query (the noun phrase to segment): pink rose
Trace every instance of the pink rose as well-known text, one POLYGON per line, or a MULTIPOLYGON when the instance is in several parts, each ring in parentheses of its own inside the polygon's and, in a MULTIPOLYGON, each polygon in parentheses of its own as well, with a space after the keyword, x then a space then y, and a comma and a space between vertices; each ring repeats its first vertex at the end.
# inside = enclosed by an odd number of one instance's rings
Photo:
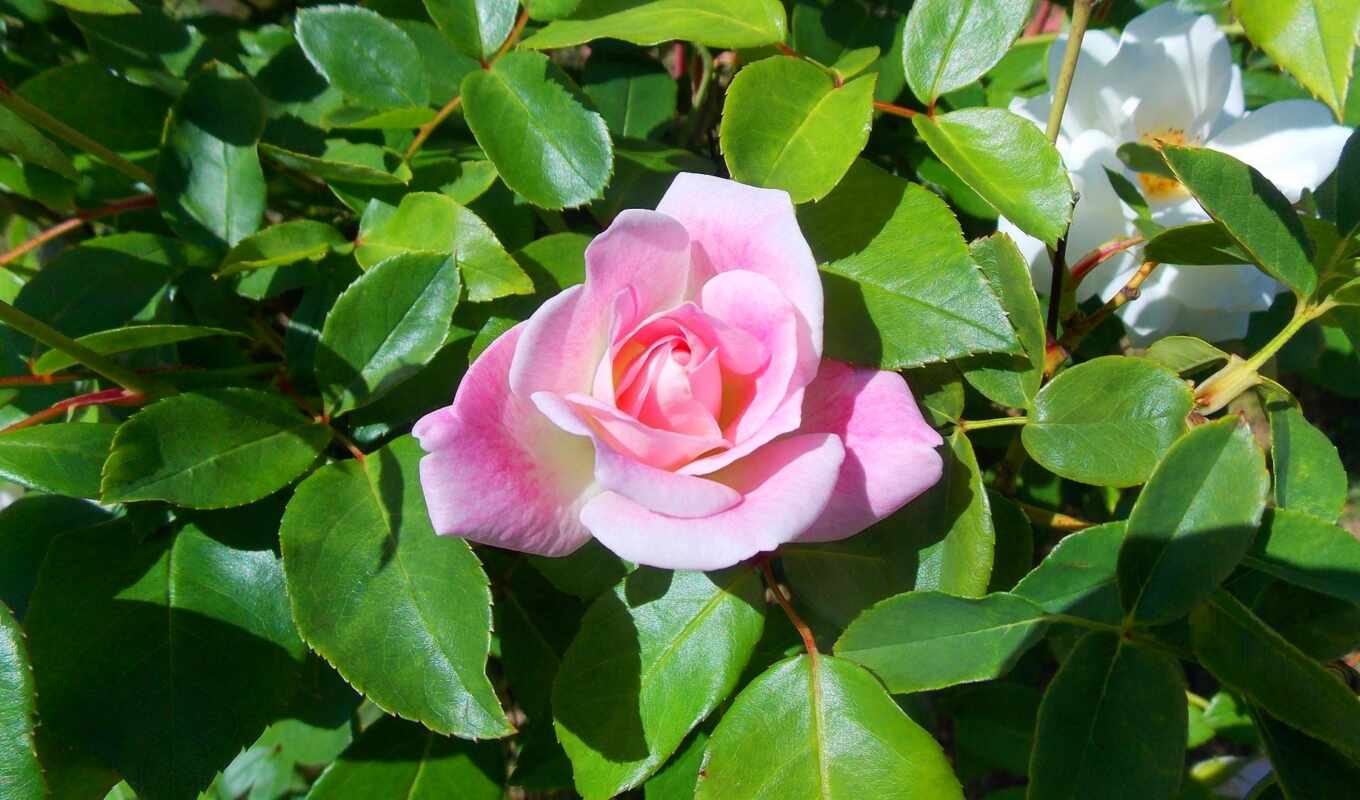
POLYGON ((702 175, 680 174, 655 211, 626 210, 586 249, 587 280, 547 301, 530 319, 498 338, 471 366, 451 406, 426 415, 413 429, 428 454, 420 463, 421 480, 435 531, 501 547, 544 555, 568 555, 592 536, 624 559, 663 568, 712 570, 729 566, 790 541, 825 541, 849 537, 899 508, 940 479, 939 435, 925 423, 902 376, 822 358, 823 296, 819 275, 787 194, 702 175))

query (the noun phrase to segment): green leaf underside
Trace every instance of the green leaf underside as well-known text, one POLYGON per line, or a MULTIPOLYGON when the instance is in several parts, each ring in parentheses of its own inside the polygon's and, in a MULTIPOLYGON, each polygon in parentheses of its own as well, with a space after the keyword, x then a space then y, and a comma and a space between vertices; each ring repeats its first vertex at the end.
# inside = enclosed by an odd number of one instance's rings
POLYGON ((217 508, 245 504, 264 497, 285 486, 310 466, 331 438, 329 429, 304 415, 283 397, 248 389, 233 388, 169 397, 145 408, 119 427, 103 470, 101 493, 103 502, 162 500, 190 508, 217 508))
MULTIPOLYGON (((89 334, 76 339, 83 345, 99 354, 116 354, 209 337, 224 336, 246 338, 241 333, 225 329, 205 326, 160 324, 128 326, 89 334)), ((34 362, 32 369, 35 374, 46 375, 80 364, 77 359, 59 350, 48 350, 34 362)))
POLYGON ((549 209, 576 207, 601 196, 613 169, 613 148, 604 119, 583 102, 584 96, 559 68, 538 52, 517 50, 499 59, 490 70, 476 70, 466 76, 461 87, 466 122, 507 186, 534 204, 549 209))
POLYGON ((1042 466, 1063 477, 1089 484, 1129 487, 1144 482, 1171 445, 1182 435, 1194 401, 1191 388, 1173 372, 1146 360, 1120 356, 1106 356, 1084 362, 1059 374, 1036 395, 1030 420, 1022 430, 1022 440, 1027 452, 1042 466))
POLYGON ((337 416, 379 398, 428 362, 442 346, 447 335, 460 288, 454 257, 440 253, 407 252, 393 256, 369 269, 340 294, 324 322, 317 354, 316 371, 330 415, 337 416))
POLYGON ((1143 800, 1154 797, 1174 797, 1182 776, 1187 727, 1184 674, 1175 658, 1122 641, 1116 633, 1092 632, 1079 641, 1047 689, 1041 705, 1030 764, 1029 800, 1072 800, 1096 797, 1111 800, 1143 800))
POLYGON ((1342 117, 1352 76, 1357 27, 1360 23, 1360 3, 1355 0, 1275 0, 1269 3, 1234 0, 1232 4, 1234 14, 1252 41, 1286 69, 1316 96, 1332 108, 1338 118, 1342 117))
POLYGON ((696 800, 754 800, 758 798, 880 798, 888 800, 929 797, 933 800, 962 800, 962 789, 939 745, 895 704, 881 685, 867 671, 849 661, 825 655, 802 655, 777 663, 750 683, 736 698, 709 739, 697 787, 696 800))
POLYGON ((1360 755, 1360 701, 1349 688, 1267 626, 1228 592, 1220 591, 1198 607, 1190 616, 1191 639, 1196 657, 1221 683, 1283 722, 1340 750, 1354 760, 1360 755), (1306 692, 1297 690, 1301 686, 1310 687, 1306 692))
POLYGON ((849 626, 836 643, 835 653, 871 669, 893 693, 908 693, 942 688, 961 683, 993 679, 1004 674, 1042 635, 1046 626, 1044 610, 1015 595, 997 593, 973 600, 935 592, 912 592, 884 600, 863 613, 849 626))
POLYGON ((251 743, 296 693, 306 651, 291 622, 278 559, 271 550, 232 542, 255 532, 186 526, 177 533, 146 538, 130 524, 123 523, 69 533, 54 543, 41 570, 25 622, 30 638, 44 738, 88 752, 119 772, 147 800, 194 797, 241 748, 251 743))
POLYGON ((576 788, 587 798, 608 798, 641 783, 679 747, 687 733, 733 691, 762 633, 764 617, 763 587, 755 570, 736 569, 723 573, 673 572, 641 568, 595 602, 584 618, 580 631, 565 655, 553 685, 553 714, 557 734, 572 762, 576 788))
POLYGON ((1033 123, 1005 109, 969 108, 932 117, 919 113, 912 120, 918 132, 933 152, 969 186, 1022 230, 1051 246, 1063 235, 1071 219, 1074 196, 1070 178, 1057 151, 1033 123))
POLYGON ((0 602, 0 788, 4 788, 5 796, 14 800, 40 800, 48 795, 34 742, 35 708, 33 677, 23 631, 8 608, 0 602))
POLYGON ((77 497, 95 498, 99 496, 100 474, 118 426, 113 424, 85 423, 44 425, 21 429, 0 436, 0 477, 34 489, 77 497))
POLYGON ((1234 417, 1199 426, 1173 445, 1146 484, 1130 514, 1117 566, 1121 601, 1130 618, 1141 623, 1167 622, 1182 615, 1210 595, 1249 549, 1262 516, 1269 484, 1263 454, 1246 426, 1234 417))
POLYGON ((298 487, 287 507, 280 532, 284 564, 295 620, 304 639, 351 683, 384 710, 421 723, 432 730, 467 738, 502 737, 512 731, 485 671, 491 628, 490 593, 485 575, 464 539, 435 537, 421 491, 417 463, 422 452, 413 438, 405 437, 367 456, 364 462, 343 461, 320 468, 298 487))
POLYGON ((1022 348, 1001 304, 972 259, 957 222, 942 200, 919 185, 910 184, 860 160, 830 195, 799 217, 803 226, 817 232, 809 238, 826 242, 817 256, 836 256, 821 267, 827 300, 826 349, 829 357, 896 370, 979 352, 1018 352, 1022 348), (861 201, 867 191, 877 194, 882 204, 869 211, 874 222, 859 221, 854 238, 828 231, 851 217, 866 216, 861 201))
POLYGON ((786 32, 786 15, 778 0, 583 0, 567 19, 553 21, 540 31, 524 40, 524 46, 542 49, 553 49, 579 44, 599 38, 614 38, 640 45, 652 45, 671 40, 683 40, 720 48, 756 47, 784 40, 786 32))
POLYGON ((822 198, 835 187, 866 143, 872 123, 874 76, 864 76, 839 86, 818 66, 797 58, 777 56, 748 65, 735 76, 726 97, 720 134, 721 150, 734 179, 747 184, 786 190, 795 204, 822 198))

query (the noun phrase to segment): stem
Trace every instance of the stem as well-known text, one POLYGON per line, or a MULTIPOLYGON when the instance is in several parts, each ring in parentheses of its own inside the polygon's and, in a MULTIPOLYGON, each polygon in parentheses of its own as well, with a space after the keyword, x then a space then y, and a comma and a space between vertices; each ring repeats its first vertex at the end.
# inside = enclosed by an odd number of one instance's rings
POLYGON ((712 80, 713 72, 713 57, 709 49, 703 45, 695 44, 695 55, 699 62, 699 79, 692 95, 691 107, 692 111, 703 105, 712 80))
POLYGON ((1056 142, 1061 129, 1061 125, 1073 78, 1081 50, 1082 42, 1089 22, 1094 0, 1074 0, 1069 36, 1066 46, 1057 84, 1054 88, 1053 102, 1047 122, 1046 134, 1050 142, 1056 142))
POLYGON ((404 160, 409 162, 421 148, 436 128, 456 110, 461 104, 461 95, 452 99, 441 108, 433 119, 421 126, 412 142, 405 152, 404 160))
POLYGON ((1027 417, 1022 416, 1011 416, 981 420, 958 420, 956 424, 959 430, 966 431, 1009 426, 1023 425, 1027 423, 1027 417))
POLYGON ((1066 233, 1049 252, 1051 267, 1051 277, 1048 308, 1045 326, 1046 336, 1046 341, 1051 342, 1056 341, 1064 294, 1064 284, 1068 274, 1068 269, 1066 263, 1066 233))
POLYGON ((1034 523, 1050 529, 1065 532, 1075 532, 1094 526, 1094 523, 1072 516, 1040 507, 1025 503, 1018 503, 1025 515, 1034 523))
POLYGON ((149 187, 154 187, 154 176, 147 170, 121 157, 108 148, 52 116, 15 93, 4 82, 0 80, 0 104, 4 105, 30 122, 72 145, 96 157, 128 177, 149 187))
POLYGON ((0 256, 0 266, 7 265, 44 244, 57 238, 87 222, 131 210, 154 207, 157 201, 154 195, 147 194, 116 201, 100 208, 77 212, 77 215, 41 232, 36 236, 0 256))
POLYGON ((27 417, 0 430, 0 434, 6 433, 39 424, 59 416, 70 410, 93 405, 140 405, 148 400, 146 395, 120 388, 104 390, 61 400, 50 407, 27 417))
POLYGON ((1083 278, 1096 267, 1115 255, 1145 242, 1144 236, 1139 235, 1105 244, 1085 256, 1070 268, 1072 282, 1069 290, 1074 291, 1083 278))
POLYGON ((1049 622, 1067 624, 1094 630, 1117 633, 1123 633, 1121 626, 1101 622, 1077 616, 1064 614, 1045 614, 1043 618, 1049 622))
POLYGON ((1243 369, 1255 372, 1273 356, 1300 330, 1308 323, 1330 310, 1336 305, 1333 301, 1329 300, 1315 307, 1300 306, 1288 324, 1274 337, 1256 353, 1244 363, 1243 369))
POLYGON ((878 101, 874 101, 873 105, 874 109, 890 114, 906 118, 911 118, 919 114, 920 112, 900 106, 885 102, 878 101))
POLYGON ((1139 296, 1142 285, 1158 266, 1159 262, 1145 261, 1124 286, 1099 309, 1091 315, 1072 324, 1065 332, 1060 340, 1046 351, 1045 375, 1052 375, 1057 369, 1093 329, 1121 307, 1139 296))
POLYGON ((65 353, 84 365, 92 371, 117 384, 132 393, 151 396, 171 391, 152 380, 147 379, 94 351, 7 303, 0 302, 0 322, 52 348, 65 353))
POLYGON ((816 656, 818 652, 814 637, 810 629, 793 608, 789 598, 784 593, 784 589, 775 579, 768 560, 760 562, 759 568, 768 587, 792 624, 798 632, 803 641, 806 650, 810 656, 816 656))
POLYGON ((507 38, 491 59, 491 63, 493 63, 505 55, 518 41, 527 23, 528 17, 528 9, 522 10, 507 38))

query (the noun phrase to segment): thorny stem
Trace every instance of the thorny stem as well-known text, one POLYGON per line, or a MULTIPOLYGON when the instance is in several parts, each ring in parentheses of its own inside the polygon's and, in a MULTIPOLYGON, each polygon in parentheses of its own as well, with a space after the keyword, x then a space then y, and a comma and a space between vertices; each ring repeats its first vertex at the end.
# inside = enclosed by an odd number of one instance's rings
POLYGON ((173 389, 162 386, 153 380, 146 378, 68 337, 53 328, 21 311, 8 303, 0 302, 0 322, 52 348, 65 353, 96 373, 126 389, 130 393, 141 395, 159 395, 173 393, 173 389))
POLYGON ((1159 262, 1145 261, 1125 285, 1108 301, 1099 309, 1090 315, 1073 323, 1064 333, 1061 340, 1048 346, 1045 356, 1045 375, 1051 376, 1092 330, 1121 307, 1139 296, 1142 285, 1157 267, 1159 262))
POLYGON ((105 163, 128 177, 149 187, 154 187, 154 176, 147 170, 121 157, 108 148, 52 116, 15 93, 8 85, 0 80, 0 105, 4 105, 31 123, 74 146, 98 158, 105 163))
POLYGON ((99 208, 81 211, 75 216, 49 228, 0 256, 0 266, 5 266, 41 246, 90 221, 132 210, 154 207, 157 201, 154 195, 146 194, 119 200, 99 208))
POLYGON ((792 624, 798 632, 809 655, 815 657, 818 653, 815 638, 810 629, 791 605, 790 598, 785 595, 785 590, 778 582, 773 573, 768 560, 764 560, 759 563, 759 568, 768 587, 792 624))

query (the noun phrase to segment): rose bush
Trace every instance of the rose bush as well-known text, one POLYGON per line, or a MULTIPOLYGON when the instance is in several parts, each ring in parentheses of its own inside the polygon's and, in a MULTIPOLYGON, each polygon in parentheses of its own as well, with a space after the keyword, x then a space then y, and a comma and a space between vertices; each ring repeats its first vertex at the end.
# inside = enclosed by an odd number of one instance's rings
POLYGON ((901 375, 823 359, 823 294, 819 275, 787 194, 701 175, 679 174, 655 211, 626 210, 586 249, 586 282, 559 295, 491 345, 465 376, 453 405, 424 417, 413 430, 428 454, 421 462, 421 477, 435 531, 514 550, 555 556, 571 553, 592 536, 628 561, 674 569, 720 569, 793 540, 826 541, 849 537, 901 507, 940 478, 939 436, 923 419, 901 375))

